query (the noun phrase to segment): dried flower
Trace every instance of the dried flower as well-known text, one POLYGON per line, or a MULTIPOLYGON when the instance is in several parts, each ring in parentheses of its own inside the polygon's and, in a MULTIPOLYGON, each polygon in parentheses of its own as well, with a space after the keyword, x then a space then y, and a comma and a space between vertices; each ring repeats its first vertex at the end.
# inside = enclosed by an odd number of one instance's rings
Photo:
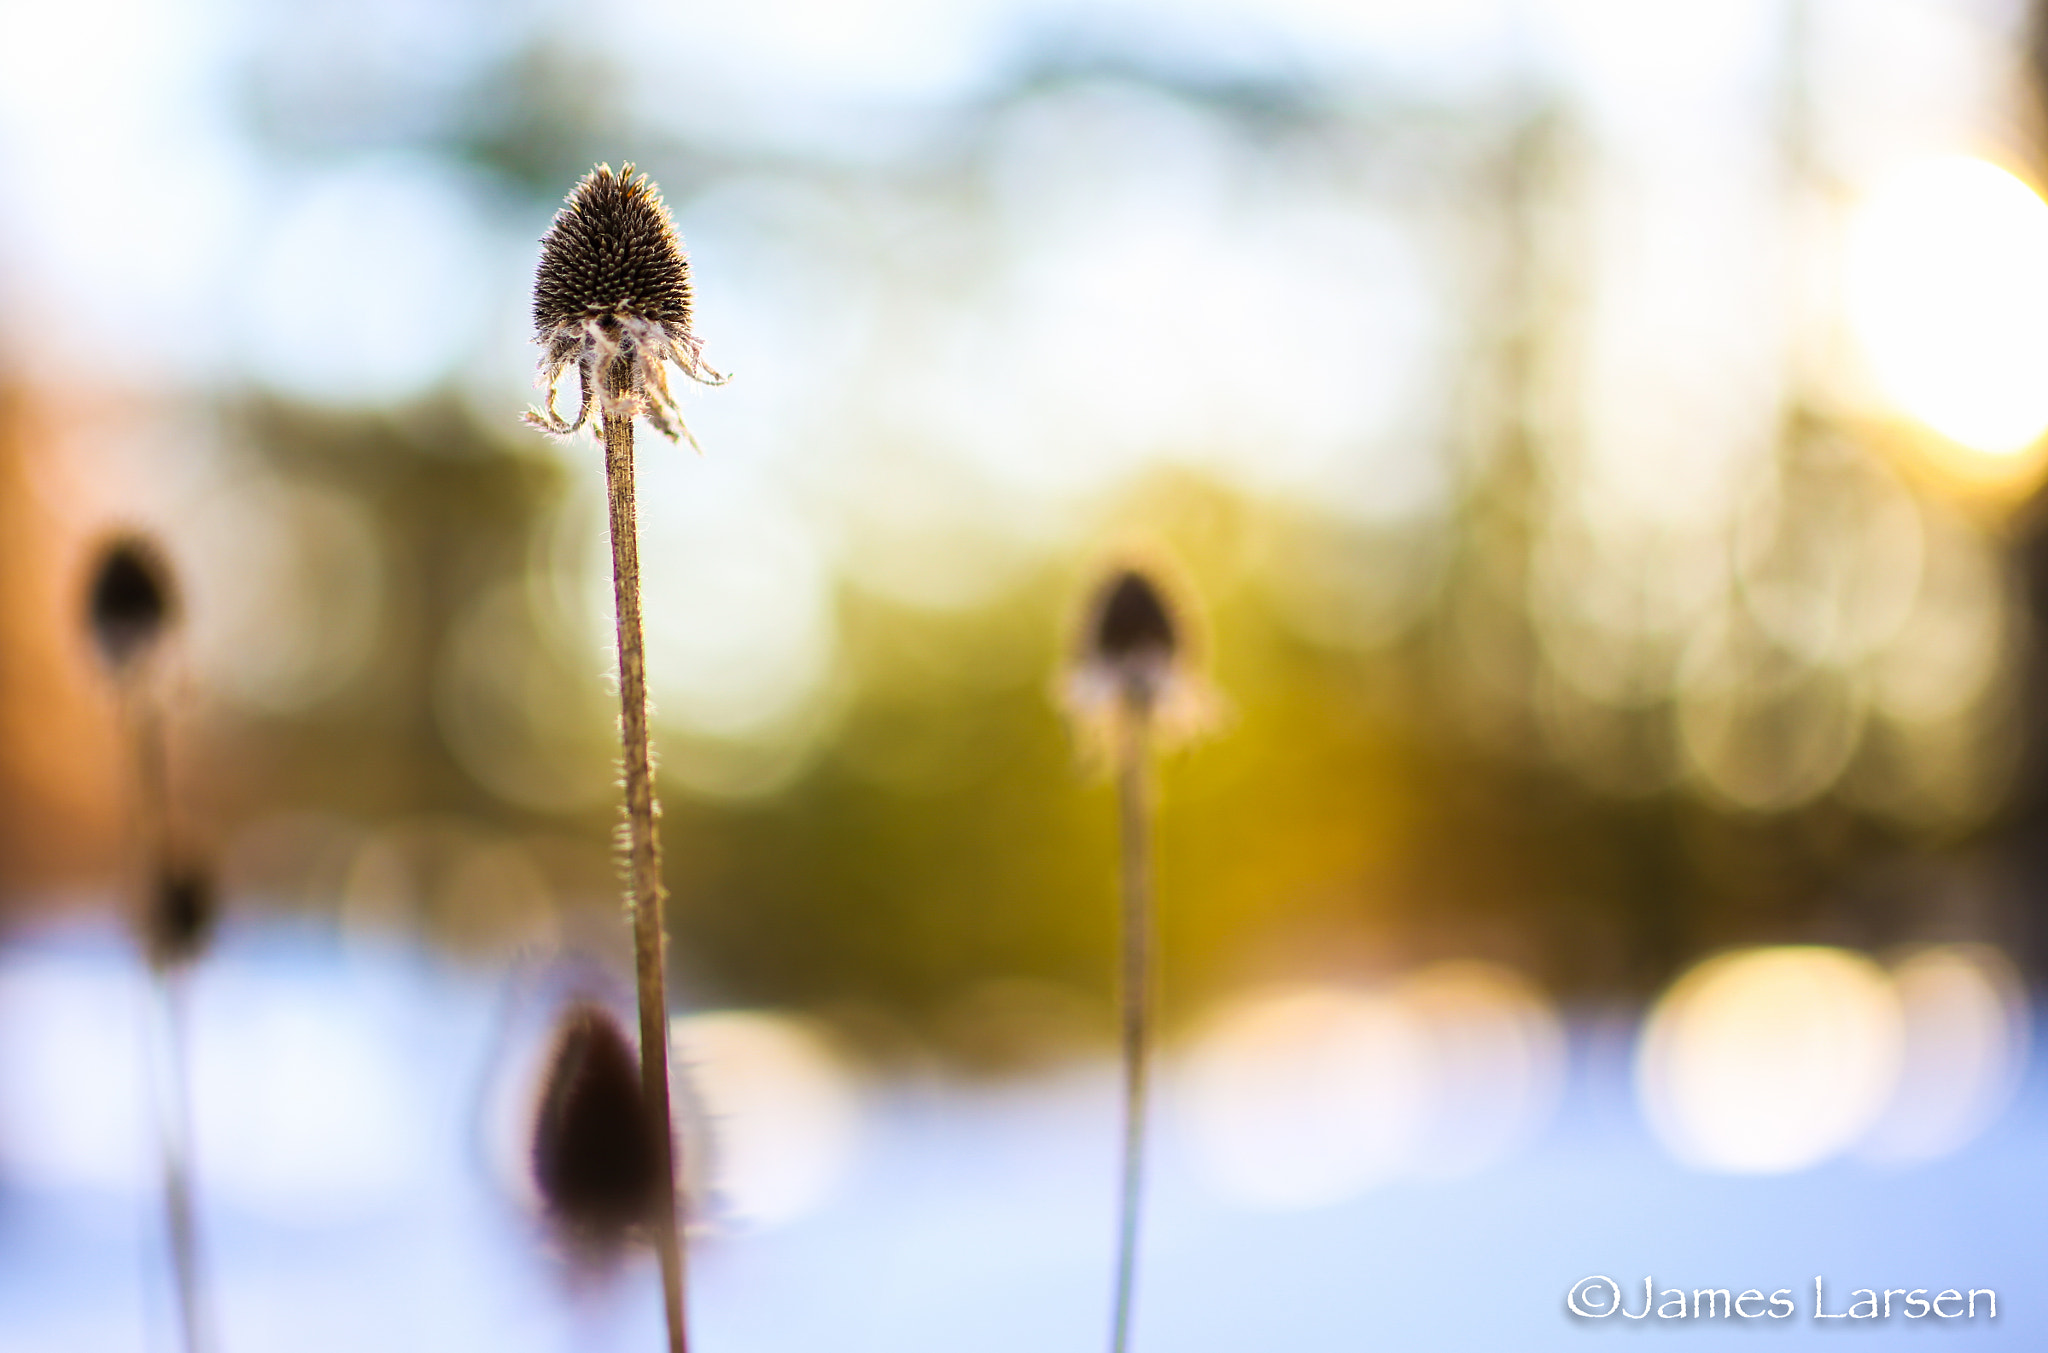
POLYGON ((176 611, 169 567, 155 543, 138 535, 123 535, 105 544, 87 596, 87 617, 91 634, 106 666, 118 675, 125 673, 154 646, 176 611))
POLYGON ((1088 660, 1116 669, 1135 698, 1149 700, 1169 677, 1180 640, 1166 599, 1153 581, 1136 569, 1124 569, 1102 588, 1088 634, 1088 660))
POLYGON ((1116 779, 1119 828, 1121 939, 1118 977, 1123 1075, 1123 1119, 1110 1342, 1111 1353, 1126 1353, 1132 1326, 1142 1204, 1151 1051, 1154 884, 1152 858, 1155 808, 1148 778, 1154 746, 1193 732, 1213 703, 1196 673, 1192 629, 1156 571, 1128 564, 1109 570, 1091 598, 1065 683, 1064 698, 1091 755, 1108 761, 1116 779))
POLYGON ((159 876, 145 925, 147 945, 152 962, 161 968, 188 962, 199 955, 210 938, 217 914, 217 897, 213 879, 206 871, 192 864, 166 867, 159 876))
POLYGON ((656 1220, 664 1195, 636 1054, 614 1017, 601 1006, 581 1002, 564 1013, 552 1055, 533 1140, 534 1179, 550 1216, 565 1235, 576 1241, 601 1247, 617 1243, 634 1227, 656 1220))
POLYGON ((714 385, 726 379, 701 360, 701 341, 691 331, 691 289, 688 260, 657 188, 629 162, 617 175, 603 163, 576 185, 543 240, 534 296, 535 340, 545 347, 539 382, 547 392, 544 408, 526 413, 526 422, 563 436, 585 425, 594 404, 604 419, 627 419, 641 413, 672 441, 680 436, 697 445, 682 420, 665 373, 670 361, 693 380, 714 385), (572 364, 580 375, 581 401, 576 420, 567 422, 556 410, 556 386, 572 364))
POLYGON ((1125 565, 1110 570, 1090 600, 1061 694, 1068 711, 1085 727, 1101 735, 1118 720, 1141 716, 1167 741, 1199 731, 1209 720, 1217 703, 1197 669, 1194 627, 1161 579, 1161 570, 1125 565))
POLYGON ((575 187, 544 240, 533 305, 539 341, 546 347, 540 380, 549 393, 544 411, 528 411, 527 421, 561 435, 584 425, 596 404, 605 451, 616 614, 626 853, 637 993, 643 1038, 639 1049, 646 1121, 638 1126, 614 1112, 623 1090, 573 1090, 615 1059, 612 1040, 587 1018, 564 1035, 555 1088, 536 1143, 536 1164, 557 1216, 573 1227, 612 1229, 623 1207, 652 1221, 671 1353, 687 1353, 686 1312, 680 1236, 676 1225, 665 1025, 664 903, 645 676, 633 460, 633 418, 642 413, 669 438, 690 437, 667 383, 666 365, 672 362, 691 378, 713 384, 725 379, 702 363, 699 342, 691 333, 688 263, 656 188, 629 164, 619 176, 602 164, 575 187), (575 422, 565 422, 555 408, 555 386, 572 362, 578 369, 582 402, 575 422), (576 1145, 587 1132, 609 1152, 599 1164, 576 1145), (642 1178, 650 1197, 626 1199, 627 1183, 642 1178), (576 1106, 596 1094, 588 1113, 576 1106))

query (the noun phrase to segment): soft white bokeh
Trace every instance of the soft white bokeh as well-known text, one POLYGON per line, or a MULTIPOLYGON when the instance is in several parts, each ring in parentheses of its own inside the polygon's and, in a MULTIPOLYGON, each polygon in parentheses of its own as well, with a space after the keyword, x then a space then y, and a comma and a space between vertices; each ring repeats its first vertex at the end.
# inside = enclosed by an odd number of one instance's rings
POLYGON ((373 1215, 401 1204, 428 1154, 424 1138, 433 1124, 421 1115, 429 1101, 410 1085, 397 1031, 381 1027, 361 1003, 361 994, 323 983, 274 980, 232 971, 215 977, 202 989, 191 1027, 192 1097, 198 1173, 211 1194, 251 1212, 296 1225, 327 1225, 373 1215))
POLYGON ((2017 93, 2019 26, 2025 21, 2023 5, 1961 4, 1948 0, 1806 0, 1805 15, 1810 36, 1807 54, 1820 148, 1848 182, 1872 185, 1916 162, 2002 138, 2009 112, 1999 106, 2017 93))
POLYGON ((1709 959, 1687 972, 1659 999, 1641 1031, 1635 1064, 1641 1109, 1660 1140, 1678 1159, 1700 1168, 1737 1173, 1783 1173, 1816 1164, 1850 1147, 1870 1128, 1893 1094, 1900 1070, 1903 1030, 1899 998, 1887 973, 1867 958, 1845 950, 1796 946, 1738 951, 1709 959))
POLYGON ((9 302, 0 330, 10 358, 47 377, 103 380, 117 358, 126 380, 203 379, 218 376, 232 351, 232 314, 221 302, 225 280, 245 259, 250 235, 245 221, 256 196, 255 156, 238 134, 225 80, 231 61, 234 6, 204 0, 167 7, 136 0, 87 0, 74 6, 8 5, 0 15, 0 291, 9 302))
POLYGON ((1201 1175, 1218 1194, 1238 1204, 1261 1209, 1313 1208, 1338 1202, 1402 1172, 1412 1162, 1431 1113, 1430 1031, 1407 1005, 1391 995, 1337 987, 1302 985, 1264 989, 1238 997, 1210 1016, 1190 1040, 1178 1084, 1201 1175))
MULTIPOLYGON (((294 1226, 334 1225, 391 1207, 415 1180, 430 1127, 389 1034, 355 992, 319 982, 257 975, 246 965, 215 960, 191 978, 182 1027, 194 1171, 211 1203, 294 1226)), ((121 948, 27 951, 0 965, 0 1168, 10 1181, 29 1188, 152 1193, 161 1187, 161 1135, 177 1101, 168 1004, 152 977, 121 948)))
POLYGON ((1698 163, 1618 161, 1602 168, 1590 204, 1592 232, 1583 357, 1585 376, 1575 389, 1583 435, 1569 492, 1579 510, 1597 521, 1679 530, 1727 521, 1765 463, 1778 435, 1785 352, 1784 263, 1774 184, 1751 148, 1736 143, 1707 174, 1698 163))
POLYGON ((1467 959, 1430 965, 1383 990, 1307 983, 1256 988, 1224 1003, 1196 1028, 1178 1061, 1173 1101, 1185 1116, 1197 1166, 1205 1183, 1230 1204, 1263 1210, 1289 1210, 1330 1206, 1397 1177, 1463 1177, 1499 1162, 1548 1122, 1561 1094, 1565 1041, 1561 1023, 1539 992, 1521 975, 1495 964, 1467 959))
POLYGON ((2009 961, 1989 946, 1960 944, 1925 948, 1905 959, 1892 973, 1903 1012, 1904 1040, 1900 1078, 1890 1104, 1861 1149, 1867 1157, 1893 1164, 1910 1164, 1946 1156, 1966 1145, 1994 1121, 2012 1100, 2027 1060, 2029 1023, 2022 984, 2009 961))
POLYGON ((749 131, 819 140, 844 129, 832 125, 831 109, 902 100, 925 100, 957 94, 985 73, 993 41, 1019 6, 999 0, 877 0, 851 7, 824 0, 771 0, 753 5, 677 7, 655 0, 613 0, 610 21, 594 28, 635 75, 650 114, 688 127, 723 123, 730 132, 734 110, 743 110, 749 131))
POLYGON ((1153 92, 1085 86, 1025 108, 1004 129, 993 169, 1001 229, 1011 247, 980 305, 958 308, 925 336, 933 349, 903 371, 931 437, 955 442, 1000 482, 1056 498, 1106 490, 1160 463, 1199 466, 1252 490, 1309 498, 1348 516, 1405 518, 1438 502, 1445 484, 1420 433, 1427 392, 1435 389, 1446 325, 1429 255, 1398 215, 1326 183, 1262 172, 1238 134, 1217 116, 1153 92))
POLYGON ((23 953, 10 956, 0 968, 0 1172, 28 1189, 137 1191, 148 1187, 156 1169, 157 1151, 152 1105, 144 1077, 148 1008, 142 974, 133 963, 109 963, 102 957, 23 953))
POLYGON ((276 194, 283 204, 266 223, 260 244, 242 277, 243 351, 256 374, 289 394, 317 402, 344 405, 392 403, 426 391, 450 373, 477 340, 483 319, 498 312, 484 288, 493 271, 483 256, 486 231, 464 174, 447 161, 380 157, 319 174, 276 194))
POLYGON ((717 1011, 673 1019, 672 1042, 681 1081, 695 1102, 708 1135, 712 1219, 723 1217, 761 1228, 793 1221, 824 1203, 849 1174, 861 1143, 863 1113, 858 1081, 827 1040, 800 1019, 760 1011, 717 1011))
POLYGON ((1303 57, 1322 65, 1362 65, 1378 76, 1411 84, 1482 85, 1512 67, 1518 41, 1525 36, 1525 15, 1512 0, 1380 0, 1368 5, 1346 0, 1243 0, 1243 8, 1296 39, 1303 57))
POLYGON ((1398 998, 1420 1019, 1430 1051, 1431 1111, 1415 1159, 1416 1171, 1432 1178, 1473 1174, 1505 1158, 1548 1123, 1561 1098, 1566 1055, 1566 1033, 1555 1011, 1529 981, 1509 968, 1476 959, 1434 964, 1410 976, 1397 990, 1398 998))
POLYGON ((1759 116, 1758 95, 1771 77, 1785 32, 1783 7, 1779 0, 1730 0, 1708 5, 1644 5, 1628 0, 1539 0, 1522 6, 1517 15, 1527 36, 1585 104, 1602 136, 1629 154, 1724 136, 1731 122, 1759 116))

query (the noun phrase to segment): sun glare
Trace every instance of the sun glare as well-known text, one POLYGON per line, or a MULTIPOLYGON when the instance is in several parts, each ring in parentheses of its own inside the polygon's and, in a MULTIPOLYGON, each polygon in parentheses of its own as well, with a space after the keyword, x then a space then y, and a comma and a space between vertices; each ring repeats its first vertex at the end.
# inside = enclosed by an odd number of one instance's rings
POLYGON ((2048 324, 2048 203, 2014 175, 1985 161, 1959 157, 1926 162, 1902 174, 1868 200, 1853 223, 1847 258, 1847 308, 1851 327, 1886 398, 1934 431, 1974 451, 2004 458, 2028 449, 2048 427, 2048 324))

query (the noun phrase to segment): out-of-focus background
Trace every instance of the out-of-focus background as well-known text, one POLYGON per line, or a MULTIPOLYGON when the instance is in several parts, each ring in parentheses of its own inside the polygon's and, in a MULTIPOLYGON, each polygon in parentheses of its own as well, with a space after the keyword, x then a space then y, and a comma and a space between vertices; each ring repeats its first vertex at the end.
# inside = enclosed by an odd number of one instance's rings
POLYGON ((531 273, 551 212, 593 162, 634 163, 658 180, 692 253, 705 354, 733 383, 683 395, 704 455, 643 439, 639 490, 680 1045, 699 1082, 709 1348, 1047 1346, 1098 1338, 1109 1238, 1114 810, 1053 700, 1075 609, 1105 565, 1133 549, 1175 561, 1223 716, 1162 765, 1159 845, 1168 1069, 1143 1347, 1575 1346, 1562 1294, 1588 1271, 1707 1284, 1996 1286, 2025 1323, 2048 1121, 2028 1075, 2048 847, 2039 620, 2048 604, 2047 13, 2016 0, 1280 0, 511 3, 9 2, 0 7, 0 1276, 0 1349, 171 1348, 149 1121, 148 989, 125 927, 137 881, 130 759, 80 621, 92 551, 114 530, 148 530, 176 565, 185 617, 167 668, 176 829, 218 866, 227 914, 219 948, 193 975, 197 1175, 225 1348, 643 1345, 655 1311, 639 1269, 610 1297, 556 1281, 523 1204, 519 1139, 551 1013, 567 990, 622 981, 609 590, 599 449, 532 431, 531 273))

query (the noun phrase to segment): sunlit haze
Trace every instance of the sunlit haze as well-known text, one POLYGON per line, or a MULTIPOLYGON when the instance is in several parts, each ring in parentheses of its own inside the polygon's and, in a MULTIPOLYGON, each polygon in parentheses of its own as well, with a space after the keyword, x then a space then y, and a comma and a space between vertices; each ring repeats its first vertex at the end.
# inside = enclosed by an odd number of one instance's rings
POLYGON ((2011 454, 2028 448, 2048 426, 2048 330, 2040 321, 2048 306, 2048 208, 2035 189, 2004 168, 1979 160, 1952 157, 1917 165, 1886 184, 1859 209, 1848 253, 1848 304, 1852 324, 1886 392, 1905 410, 1945 436, 1986 454, 2011 454))

